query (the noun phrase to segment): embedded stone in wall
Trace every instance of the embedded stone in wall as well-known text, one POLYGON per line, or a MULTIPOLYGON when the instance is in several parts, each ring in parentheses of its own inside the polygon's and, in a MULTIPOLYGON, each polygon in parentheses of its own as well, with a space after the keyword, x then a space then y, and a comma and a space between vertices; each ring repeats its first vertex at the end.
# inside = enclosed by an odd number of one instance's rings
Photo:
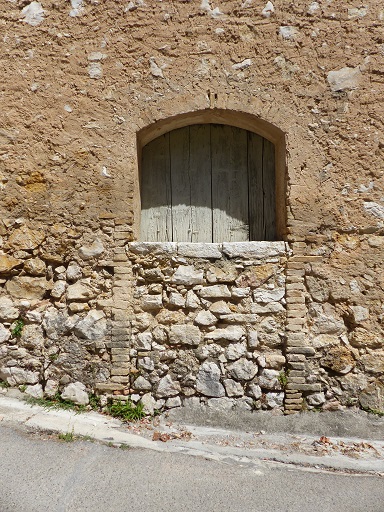
POLYGON ((192 266, 184 265, 180 265, 175 272, 171 278, 171 282, 175 284, 182 284, 190 286, 195 285, 202 284, 204 281, 204 274, 202 270, 197 270, 192 266))
POLYGON ((268 304, 266 303, 272 302, 279 301, 284 298, 285 294, 285 288, 276 288, 272 289, 260 289, 254 290, 253 294, 255 302, 259 302, 263 304, 268 304))
POLYGON ((104 312, 97 310, 91 310, 84 319, 79 321, 74 327, 74 333, 81 338, 89 340, 95 340, 100 339, 104 337, 106 332, 107 324, 104 312))
POLYGON ((346 67, 336 70, 330 71, 327 76, 328 81, 332 91, 334 92, 338 92, 346 90, 355 89, 358 87, 361 76, 361 71, 359 66, 355 68, 346 67))
POLYGON ((23 263, 23 260, 15 258, 9 255, 5 254, 0 254, 0 274, 6 274, 10 272, 10 271, 23 263))
POLYGON ((351 371, 355 367, 356 363, 354 358, 350 350, 345 347, 341 346, 336 346, 329 349, 326 354, 321 360, 321 365, 341 374, 345 374, 351 371))
POLYGON ((206 299, 218 299, 227 298, 231 297, 231 293, 229 290, 227 285, 214 285, 212 286, 207 286, 203 288, 201 288, 198 292, 199 296, 206 299))
POLYGON ((221 248, 221 244, 209 243, 181 243, 180 241, 177 245, 177 252, 180 256, 196 258, 215 259, 220 259, 222 256, 221 248))
POLYGON ((220 378, 221 374, 219 367, 213 362, 204 362, 200 367, 197 375, 196 386, 197 391, 207 396, 214 397, 221 397, 225 396, 225 390, 223 386, 220 382, 220 378))
POLYGON ((39 258, 34 258, 27 260, 24 264, 24 271, 29 274, 33 276, 45 276, 47 268, 45 262, 43 261, 39 258))
POLYGON ((230 326, 226 328, 220 328, 206 334, 203 338, 210 340, 221 340, 229 342, 235 342, 239 341, 244 336, 245 332, 241 327, 235 326, 230 326))
POLYGON ((7 281, 6 285, 6 289, 10 296, 14 298, 34 301, 42 299, 48 290, 52 288, 52 283, 43 278, 24 276, 14 276, 11 280, 7 281))
POLYGON ((93 258, 97 258, 99 256, 105 251, 105 249, 102 243, 99 239, 95 239, 92 244, 88 246, 82 246, 79 250, 79 256, 84 260, 89 260, 93 258))
POLYGON ((244 358, 242 358, 227 366, 227 370, 232 377, 238 380, 247 381, 253 379, 258 372, 258 368, 256 364, 249 360, 244 358))
POLYGON ((384 351, 373 351, 370 353, 362 356, 360 360, 364 367, 367 372, 375 374, 380 374, 384 373, 384 351))
POLYGON ((270 258, 286 255, 286 247, 284 242, 262 242, 226 242, 222 244, 223 253, 225 254, 230 258, 252 258, 259 259, 270 258))
POLYGON ((214 315, 209 311, 201 310, 197 315, 194 320, 195 323, 202 326, 212 326, 216 324, 218 320, 215 315, 214 315))
POLYGON ((12 321, 18 318, 19 316, 19 312, 18 308, 14 307, 14 304, 12 300, 8 297, 2 296, 4 297, 0 297, 0 321, 12 321))
POLYGON ((26 251, 35 249, 45 240, 45 235, 42 231, 34 230, 29 229, 26 225, 22 227, 17 229, 10 235, 8 242, 9 247, 15 250, 19 250, 26 251))
POLYGON ((66 386, 61 393, 61 397, 65 400, 69 400, 79 405, 88 405, 89 401, 89 398, 85 385, 80 382, 74 382, 76 383, 71 383, 66 386))
POLYGON ((0 343, 4 343, 4 342, 8 341, 11 335, 10 330, 3 326, 5 325, 1 324, 0 325, 0 343))
POLYGON ((169 332, 169 343, 172 344, 189 345, 194 346, 198 346, 200 342, 201 338, 201 334, 199 328, 195 326, 191 325, 172 325, 169 332))
POLYGON ((160 398, 167 397, 171 397, 176 395, 180 393, 181 389, 180 385, 176 380, 175 382, 169 374, 161 378, 157 386, 156 391, 156 396, 160 398))

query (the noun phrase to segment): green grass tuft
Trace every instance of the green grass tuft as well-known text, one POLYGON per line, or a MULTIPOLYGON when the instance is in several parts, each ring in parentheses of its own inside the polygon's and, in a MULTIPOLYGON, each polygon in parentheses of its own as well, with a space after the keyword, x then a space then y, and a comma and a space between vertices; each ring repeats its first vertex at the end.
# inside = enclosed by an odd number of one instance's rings
POLYGON ((107 405, 107 411, 111 416, 119 418, 125 421, 136 421, 141 419, 145 417, 144 406, 140 403, 135 405, 129 400, 124 402, 120 400, 116 402, 112 402, 107 405))

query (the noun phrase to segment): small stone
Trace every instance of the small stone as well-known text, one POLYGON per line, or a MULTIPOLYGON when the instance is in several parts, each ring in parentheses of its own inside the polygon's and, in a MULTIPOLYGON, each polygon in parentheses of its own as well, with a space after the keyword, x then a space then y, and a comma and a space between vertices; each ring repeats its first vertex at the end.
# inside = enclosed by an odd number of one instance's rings
POLYGON ((279 301, 284 298, 285 294, 285 288, 276 288, 272 289, 256 289, 253 293, 254 301, 264 304, 271 302, 279 301))
POLYGON ((362 356, 360 360, 364 367, 366 371, 370 373, 379 374, 384 373, 384 351, 373 351, 370 353, 362 356))
POLYGON ((204 362, 200 367, 197 375, 196 386, 197 391, 204 395, 212 397, 222 397, 226 394, 223 386, 220 382, 220 378, 221 374, 219 367, 215 363, 211 362, 204 362))
POLYGON ((65 281, 56 281, 51 291, 51 296, 60 299, 65 292, 67 287, 67 285, 65 281))
POLYGON ((327 79, 331 89, 333 92, 337 92, 354 89, 358 87, 361 76, 361 71, 359 66, 355 67, 357 68, 346 67, 336 70, 330 71, 327 76, 327 79))
POLYGON ((212 326, 216 324, 218 320, 217 320, 216 316, 215 316, 209 311, 201 310, 197 315, 194 320, 195 323, 199 325, 206 326, 212 326))
POLYGON ((68 286, 67 291, 67 300, 72 301, 87 301, 93 298, 95 298, 97 293, 94 288, 91 284, 91 282, 89 278, 77 282, 74 284, 68 286))
POLYGON ((156 391, 156 396, 160 398, 165 398, 174 396, 179 394, 181 390, 180 383, 173 381, 170 375, 167 375, 161 379, 158 384, 156 391))
POLYGON ((255 383, 251 383, 248 387, 247 392, 248 395, 252 397, 256 400, 258 400, 260 399, 262 395, 262 391, 259 385, 255 383))
POLYGON ((43 392, 42 385, 40 384, 36 384, 34 385, 30 385, 26 387, 25 392, 28 395, 35 398, 42 398, 44 394, 43 392))
POLYGON ((318 407, 323 405, 326 401, 325 396, 323 392, 318 393, 308 394, 306 397, 307 404, 314 407, 318 407))
POLYGON ((229 397, 240 397, 244 395, 244 391, 243 388, 241 384, 231 379, 224 379, 224 381, 223 381, 226 392, 229 397))
POLYGON ((46 384, 44 392, 44 396, 45 395, 49 397, 54 397, 57 392, 58 392, 59 384, 58 382, 51 379, 49 379, 46 384))
POLYGON ((103 77, 103 73, 102 64, 99 62, 90 62, 88 66, 88 74, 90 78, 95 79, 100 79, 103 77))
POLYGON ((248 287, 244 288, 238 288, 234 287, 233 289, 232 287, 232 297, 236 299, 242 299, 248 297, 250 294, 250 290, 252 290, 248 287))
POLYGON ((151 393, 146 393, 141 397, 140 402, 143 406, 143 411, 148 415, 153 416, 155 411, 156 404, 156 400, 154 398, 151 393))
POLYGON ((217 301, 212 304, 209 308, 210 311, 215 314, 220 315, 231 314, 232 312, 227 303, 223 301, 217 301))
POLYGON ((46 273, 46 265, 44 261, 43 261, 39 258, 31 258, 33 259, 29 259, 25 262, 24 267, 25 272, 31 275, 36 276, 44 276, 46 273))
POLYGON ((71 401, 79 405, 88 405, 89 401, 89 397, 84 384, 77 381, 77 382, 69 384, 64 388, 61 394, 62 399, 71 401))
POLYGON ((174 397, 172 397, 167 399, 165 403, 165 407, 168 408, 174 408, 179 407, 182 405, 181 398, 178 396, 174 397))
POLYGON ((43 22, 44 18, 44 10, 39 2, 33 1, 22 9, 20 16, 21 16, 20 20, 32 26, 36 26, 43 22))
POLYGON ((265 6, 261 12, 262 16, 266 18, 269 18, 275 11, 274 6, 271 1, 268 1, 265 6))
POLYGON ((283 406, 284 398, 284 393, 282 392, 278 393, 274 392, 270 392, 265 394, 265 402, 268 408, 275 409, 273 408, 281 407, 283 406))
POLYGON ((180 307, 185 307, 186 301, 186 299, 180 293, 172 292, 169 297, 169 303, 171 306, 180 307))
POLYGON ((283 355, 277 354, 266 353, 265 356, 266 362, 266 366, 269 368, 279 370, 284 367, 285 363, 286 363, 286 359, 283 355))
POLYGON ((258 371, 258 366, 251 361, 244 358, 242 358, 237 361, 227 366, 227 370, 230 375, 234 378, 238 380, 243 380, 247 381, 254 378, 258 371))
POLYGON ((197 270, 192 266, 182 265, 177 268, 170 281, 175 284, 180 284, 190 286, 201 284, 204 282, 204 275, 202 270, 197 270))
POLYGON ((327 352, 325 356, 320 361, 321 366, 328 368, 337 373, 344 374, 348 373, 355 367, 356 363, 351 351, 347 348, 343 346, 336 346, 330 348, 327 352))
POLYGON ((230 361, 234 361, 239 359, 245 355, 247 351, 247 349, 245 343, 234 343, 234 344, 227 345, 229 346, 225 349, 225 357, 230 361))
POLYGON ((200 307, 200 302, 196 294, 191 290, 190 289, 187 293, 186 298, 186 302, 185 304, 186 308, 191 309, 196 309, 200 307))
POLYGON ((198 292, 200 296, 206 299, 212 299, 229 298, 231 297, 231 293, 226 285, 214 285, 212 286, 208 286, 201 289, 198 292))
POLYGON ((133 388, 136 390, 141 391, 149 391, 153 388, 152 387, 151 383, 142 376, 139 376, 135 381, 133 384, 133 388))
POLYGON ((16 307, 15 309, 13 302, 9 297, 3 297, 0 297, 0 319, 1 321, 10 322, 19 318, 19 311, 16 307))
POLYGON ((361 406, 365 409, 370 410, 376 410, 384 412, 384 383, 378 380, 376 380, 363 389, 359 395, 359 399, 361 406))
POLYGON ((296 27, 292 26, 280 26, 279 31, 280 36, 285 40, 290 40, 292 41, 296 39, 299 34, 299 31, 296 27))
POLYGON ((355 324, 359 324, 369 319, 369 309, 361 306, 350 306, 350 310, 352 311, 353 320, 355 324))
POLYGON ((201 340, 201 336, 199 328, 195 326, 189 325, 172 325, 169 332, 169 344, 178 344, 185 345, 198 346, 201 340))
POLYGON ((279 380, 279 372, 275 370, 273 370, 263 369, 263 370, 259 376, 259 384, 262 389, 273 390, 281 390, 281 384, 279 380))
POLYGON ((253 330, 249 330, 248 333, 247 342, 248 340, 248 346, 250 350, 252 350, 258 347, 259 344, 258 335, 257 331, 253 330))
POLYGON ((104 247, 102 243, 99 239, 97 239, 89 246, 82 246, 79 250, 79 256, 84 260, 89 260, 95 258, 96 258, 101 255, 104 251, 104 247))
POLYGON ((139 333, 136 338, 136 347, 140 350, 148 350, 148 351, 152 349, 152 343, 153 337, 152 333, 148 332, 143 332, 145 333, 139 333))
POLYGON ((11 335, 10 330, 6 328, 3 324, 0 324, 0 343, 4 343, 4 342, 8 341, 11 335))
POLYGON ((81 279, 82 275, 82 269, 77 263, 73 262, 69 264, 69 265, 66 272, 66 277, 68 281, 73 282, 78 280, 81 279))
POLYGON ((142 309, 145 311, 150 311, 162 309, 163 303, 162 295, 144 295, 142 298, 141 303, 142 309))
POLYGON ((240 340, 244 335, 244 331, 241 327, 235 326, 231 326, 221 329, 217 329, 211 332, 207 333, 204 337, 204 339, 215 340, 220 340, 232 342, 236 342, 240 340))
POLYGON ((106 334, 107 324, 106 320, 105 315, 102 311, 96 310, 91 310, 86 316, 75 325, 73 330, 75 335, 81 338, 89 340, 95 340, 103 338, 106 334))

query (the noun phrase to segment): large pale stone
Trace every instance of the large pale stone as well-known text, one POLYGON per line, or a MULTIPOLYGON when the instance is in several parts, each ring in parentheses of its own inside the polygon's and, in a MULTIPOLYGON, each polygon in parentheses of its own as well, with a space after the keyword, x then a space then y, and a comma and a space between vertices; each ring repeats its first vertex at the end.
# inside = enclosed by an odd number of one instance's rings
POLYGON ((23 227, 16 229, 11 235, 8 241, 8 246, 16 250, 23 250, 23 251, 36 249, 45 239, 45 234, 43 231, 33 230, 29 229, 27 226, 23 226, 23 227))
POLYGON ((221 248, 221 244, 213 243, 185 243, 179 242, 177 245, 178 255, 186 257, 198 258, 213 259, 218 259, 222 257, 221 248))
POLYGON ((142 391, 148 391, 152 389, 152 387, 151 383, 142 376, 139 376, 135 381, 133 385, 133 387, 135 390, 142 391))
POLYGON ((207 333, 204 337, 205 339, 216 340, 222 340, 231 342, 235 342, 239 341, 245 335, 244 331, 241 327, 237 326, 231 326, 221 329, 217 329, 211 332, 207 333))
POLYGON ((96 297, 97 294, 95 290, 92 286, 89 278, 77 282, 74 284, 68 286, 67 291, 67 299, 71 301, 85 301, 96 297))
POLYGON ((41 326, 36 324, 28 324, 23 327, 20 337, 20 344, 27 348, 32 350, 41 349, 44 347, 44 334, 43 330, 41 326))
POLYGON ((68 281, 76 281, 82 277, 82 269, 77 263, 73 262, 69 264, 69 265, 66 272, 66 277, 68 281))
POLYGON ((36 26, 43 22, 44 18, 45 12, 41 4, 36 1, 32 1, 29 5, 24 6, 20 14, 20 20, 32 26, 36 26))
POLYGON ((59 299, 65 293, 67 286, 66 282, 64 281, 58 280, 60 281, 56 281, 52 288, 51 293, 51 297, 59 299))
POLYGON ((219 367, 215 363, 211 362, 204 362, 200 367, 197 376, 196 387, 197 391, 204 395, 212 397, 221 397, 225 396, 225 390, 223 386, 220 382, 220 375, 221 375, 219 367))
POLYGON ((231 379, 224 379, 224 384, 226 392, 229 397, 240 397, 244 395, 244 391, 242 385, 238 382, 235 381, 231 379))
POLYGON ((143 411, 147 414, 151 416, 153 416, 153 415, 155 411, 156 401, 152 395, 151 393, 146 393, 141 397, 140 402, 143 406, 143 411))
POLYGON ((369 319, 369 309, 362 306, 350 306, 352 313, 354 323, 358 324, 363 322, 369 319))
POLYGON ((156 396, 160 398, 165 398, 178 395, 180 393, 181 389, 180 385, 177 381, 173 381, 170 375, 165 375, 159 382, 156 391, 156 396))
POLYGON ((204 283, 204 274, 202 270, 197 270, 192 266, 184 265, 180 265, 177 269, 170 280, 175 284, 181 284, 191 286, 204 283))
POLYGON ((384 412, 384 383, 377 380, 369 385, 361 392, 359 396, 359 400, 361 405, 364 409, 378 410, 384 412))
POLYGON ((15 258, 9 255, 5 254, 0 254, 0 274, 5 274, 9 273, 12 269, 22 264, 23 260, 15 258))
POLYGON ((177 252, 177 242, 132 242, 127 244, 127 250, 135 254, 143 255, 152 254, 171 254, 177 252))
POLYGON ((200 289, 198 293, 199 293, 200 297, 207 299, 216 299, 229 298, 231 297, 231 293, 229 290, 227 285, 215 285, 211 286, 208 286, 201 289, 200 289))
POLYGON ((97 310, 91 310, 84 319, 80 320, 73 328, 74 334, 81 338, 89 340, 95 340, 105 337, 107 327, 107 323, 104 312, 97 310))
POLYGON ((216 411, 227 411, 231 410, 234 406, 235 402, 234 399, 232 399, 227 397, 224 397, 220 398, 212 398, 207 401, 207 406, 211 409, 215 410, 216 411))
POLYGON ((358 87, 361 76, 361 71, 359 66, 355 68, 346 67, 336 70, 330 71, 327 76, 327 79, 331 89, 333 92, 337 92, 354 89, 358 87))
POLYGON ((0 321, 12 321, 18 318, 19 316, 19 311, 14 305, 13 301, 8 297, 2 296, 4 297, 0 297, 0 321))
POLYGON ((25 262, 24 267, 25 272, 31 275, 36 276, 44 276, 46 272, 46 265, 44 261, 39 258, 31 258, 33 259, 29 259, 25 262))
POLYGON ((244 358, 242 358, 227 366, 227 370, 232 377, 238 380, 243 380, 247 381, 254 378, 258 371, 258 366, 251 361, 244 358))
POLYGON ((194 320, 195 323, 199 325, 206 326, 211 326, 216 324, 218 320, 217 319, 210 311, 201 310, 197 315, 194 320))
POLYGON ((161 308, 163 304, 162 295, 149 295, 149 294, 143 296, 141 302, 142 309, 145 311, 151 311, 158 310, 161 308))
POLYGON ((254 290, 253 294, 255 302, 259 302, 263 304, 279 301, 284 298, 285 294, 285 288, 280 288, 266 289, 258 289, 254 290))
POLYGON ((259 386, 263 389, 272 390, 281 390, 281 384, 279 381, 279 371, 275 370, 263 369, 261 373, 258 378, 259 382, 259 386))
POLYGON ((370 373, 375 373, 379 374, 384 373, 384 351, 374 351, 361 357, 361 362, 364 366, 365 370, 370 373))
POLYGON ((6 283, 6 288, 11 297, 19 299, 24 299, 33 301, 42 299, 47 291, 52 288, 52 283, 48 281, 44 278, 23 276, 16 276, 6 283))
POLYGON ((96 239, 91 245, 87 246, 82 246, 79 250, 79 256, 84 260, 89 260, 93 258, 96 258, 102 254, 105 250, 105 249, 102 243, 99 239, 96 239))
POLYGON ((169 332, 169 344, 178 344, 185 345, 198 346, 200 342, 201 336, 199 328, 195 326, 191 325, 172 325, 169 332))
POLYGON ((44 329, 46 334, 49 338, 57 340, 63 335, 68 334, 73 327, 79 319, 79 317, 75 315, 70 317, 65 313, 57 310, 54 308, 50 308, 45 312, 42 326, 44 329))
POLYGON ((0 380, 7 381, 9 385, 14 387, 19 385, 28 384, 34 384, 38 383, 39 379, 39 373, 27 370, 17 367, 9 367, 11 368, 2 367, 0 370, 0 380))
POLYGON ((67 385, 63 390, 61 394, 62 399, 71 401, 79 405, 88 405, 89 401, 89 397, 84 384, 80 382, 76 382, 67 385))
POLYGON ((186 302, 185 304, 186 308, 191 309, 198 309, 196 308, 200 307, 200 302, 196 294, 191 290, 190 289, 187 293, 186 298, 186 302))
POLYGON ((265 356, 266 362, 266 366, 269 368, 279 370, 284 366, 286 362, 286 358, 282 355, 280 354, 266 353, 265 356))
POLYGON ((136 341, 136 345, 138 349, 143 350, 151 350, 152 346, 153 337, 152 333, 148 332, 143 332, 145 333, 139 333, 137 336, 136 341))
POLYGON ((253 382, 248 386, 247 394, 257 400, 261 399, 262 393, 261 387, 257 384, 253 382))
POLYGON ((213 313, 218 315, 229 314, 232 312, 227 303, 221 300, 221 301, 214 302, 209 308, 209 310, 213 313))
POLYGON ((222 248, 223 252, 230 258, 237 258, 239 257, 261 259, 282 256, 286 254, 286 249, 285 242, 269 242, 262 241, 258 242, 229 242, 223 243, 222 248))
POLYGON ((227 345, 229 346, 225 348, 225 357, 230 361, 234 361, 239 359, 245 355, 247 351, 247 348, 245 343, 235 343, 227 345))
POLYGON ((30 385, 26 387, 25 392, 26 394, 35 398, 42 398, 44 394, 43 392, 42 385, 40 384, 36 384, 34 385, 30 385))
POLYGON ((0 324, 0 343, 4 343, 4 342, 8 341, 11 335, 10 330, 6 328, 3 324, 0 324))

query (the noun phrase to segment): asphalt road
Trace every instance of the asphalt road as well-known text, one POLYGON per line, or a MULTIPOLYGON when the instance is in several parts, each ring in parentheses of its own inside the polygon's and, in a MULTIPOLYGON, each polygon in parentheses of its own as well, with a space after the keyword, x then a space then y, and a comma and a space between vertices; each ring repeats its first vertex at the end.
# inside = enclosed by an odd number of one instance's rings
POLYGON ((253 511, 274 512, 326 512, 330 511, 347 512, 384 512, 384 478, 373 476, 360 476, 325 473, 292 469, 263 462, 257 467, 231 463, 224 463, 186 455, 138 449, 125 450, 87 441, 64 442, 57 439, 57 435, 36 435, 14 428, 0 426, 0 512, 155 512, 214 511, 249 512, 253 511))

